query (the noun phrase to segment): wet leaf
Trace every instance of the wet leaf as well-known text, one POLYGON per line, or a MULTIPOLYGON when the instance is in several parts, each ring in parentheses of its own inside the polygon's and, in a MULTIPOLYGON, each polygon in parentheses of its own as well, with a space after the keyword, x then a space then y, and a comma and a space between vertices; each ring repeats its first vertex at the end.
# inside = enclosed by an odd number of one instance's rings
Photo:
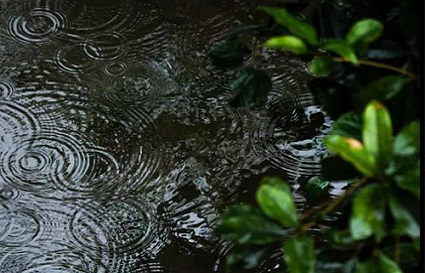
POLYGON ((365 175, 370 177, 374 176, 377 172, 376 164, 376 160, 374 156, 368 151, 364 148, 362 143, 357 140, 353 138, 344 137, 339 135, 329 135, 324 141, 327 147, 333 152, 339 155, 344 159, 349 162, 353 164, 356 169, 365 175))
POLYGON ((326 77, 328 76, 333 72, 334 68, 334 63, 330 57, 326 56, 317 56, 310 62, 308 68, 311 74, 312 73, 314 76, 319 77, 326 77))
POLYGON ((267 178, 262 180, 261 185, 257 191, 256 196, 257 201, 259 205, 266 215, 275 220, 281 223, 282 225, 287 227, 294 226, 298 224, 298 217, 295 204, 292 195, 289 185, 279 179, 273 178, 267 178))
POLYGON ((352 63, 354 64, 358 64, 358 60, 356 55, 354 51, 349 44, 343 40, 337 39, 329 39, 324 41, 323 41, 320 46, 321 49, 335 53, 348 60, 352 63))
POLYGON ((405 128, 404 127, 396 137, 394 143, 394 154, 404 157, 407 156, 411 156, 419 153, 420 147, 420 126, 418 121, 409 123, 405 128))
POLYGON ((222 68, 237 66, 242 64, 245 56, 251 53, 251 50, 238 40, 234 39, 229 39, 224 42, 213 47, 207 55, 212 59, 212 63, 216 66, 222 68))
POLYGON ((273 250, 269 245, 265 246, 251 245, 235 245, 227 256, 226 259, 227 266, 231 267, 235 267, 245 269, 251 269, 257 266, 266 259, 270 255, 273 250))
POLYGON ((259 209, 246 205, 238 205, 228 210, 222 217, 217 228, 217 232, 225 239, 234 241, 240 244, 249 244, 262 245, 280 241, 287 235, 287 231, 277 224, 267 219, 267 218, 259 209))
POLYGON ((268 40, 265 42, 265 46, 270 48, 277 49, 282 49, 286 50, 291 51, 297 54, 302 54, 308 52, 308 48, 307 47, 302 40, 294 36, 284 35, 286 36, 273 37, 268 40))
POLYGON ((350 230, 353 238, 357 240, 362 240, 374 235, 378 243, 385 236, 385 226, 384 222, 386 206, 386 196, 382 187, 377 184, 371 184, 359 190, 359 192, 355 195, 352 206, 352 216, 350 220, 350 230))
POLYGON ((378 161, 378 165, 383 168, 386 167, 392 156, 392 147, 393 143, 392 138, 392 126, 391 119, 389 113, 385 107, 380 103, 376 101, 371 101, 367 106, 364 112, 363 117, 363 140, 365 149, 371 153, 376 157, 378 161))
POLYGON ((381 254, 377 257, 371 259, 364 262, 357 262, 355 270, 355 273, 402 273, 402 271, 395 261, 394 261, 383 254, 381 254))
POLYGON ((403 76, 395 75, 391 76, 387 76, 379 78, 371 82, 363 88, 361 90, 357 96, 356 100, 359 107, 366 105, 370 100, 386 101, 396 96, 399 92, 403 90, 407 83, 411 82, 409 79, 403 76))
POLYGON ((332 129, 330 133, 331 134, 339 135, 354 138, 360 141, 362 137, 362 116, 354 112, 348 112, 340 116, 332 126, 332 129))
POLYGON ((418 159, 415 164, 408 164, 404 165, 401 169, 397 170, 393 175, 393 179, 395 180, 397 184, 400 188, 410 192, 419 199, 420 195, 420 163, 418 159))
POLYGON ((270 75, 266 72, 262 70, 258 70, 253 68, 247 68, 234 80, 230 83, 230 87, 236 94, 236 95, 229 104, 233 107, 241 107, 259 105, 265 103, 268 94, 272 88, 272 83, 270 75))
POLYGON ((409 211, 402 205, 394 197, 390 197, 389 202, 389 207, 392 215, 395 220, 395 226, 393 232, 396 235, 401 235, 399 236, 407 235, 413 238, 419 238, 420 232, 419 225, 409 211))
POLYGON ((328 229, 322 232, 322 233, 327 242, 332 246, 332 248, 343 250, 349 250, 354 249, 357 245, 357 241, 352 237, 350 232, 348 229, 344 230, 338 230, 328 229))
POLYGON ((330 188, 330 182, 320 177, 316 176, 309 179, 306 185, 305 190, 309 199, 314 202, 318 200, 320 197, 327 196, 328 192, 330 188))
POLYGON ((300 38, 305 40, 309 43, 313 45, 317 45, 318 43, 317 35, 316 31, 313 26, 300 20, 294 16, 289 13, 286 9, 270 7, 262 7, 264 6, 258 8, 263 10, 274 18, 276 22, 282 25, 288 29, 292 34, 300 38))
POLYGON ((358 45, 362 47, 374 41, 381 36, 383 29, 383 25, 378 21, 371 19, 366 19, 359 21, 354 24, 349 31, 346 36, 346 40, 348 44, 353 45, 358 45))
POLYGON ((301 236, 293 237, 286 241, 285 241, 283 246, 284 252, 284 259, 290 273, 313 273, 315 270, 316 260, 316 256, 314 248, 314 242, 312 238, 304 235, 301 236))
POLYGON ((258 24, 260 25, 245 25, 237 28, 231 31, 226 35, 226 39, 237 39, 238 37, 239 36, 243 34, 259 32, 264 32, 267 28, 267 26, 262 24, 258 24))

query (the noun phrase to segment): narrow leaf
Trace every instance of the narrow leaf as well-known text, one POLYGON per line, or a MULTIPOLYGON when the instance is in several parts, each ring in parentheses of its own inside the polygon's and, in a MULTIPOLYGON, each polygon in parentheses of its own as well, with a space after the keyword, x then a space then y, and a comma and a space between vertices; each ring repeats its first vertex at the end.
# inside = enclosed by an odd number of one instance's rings
POLYGON ((295 205, 290 189, 289 185, 280 180, 274 179, 263 179, 262 184, 258 190, 256 194, 256 198, 259 205, 266 215, 273 219, 277 220, 279 222, 284 226, 288 227, 298 225, 298 217, 295 205))
POLYGON ((330 57, 326 56, 317 56, 310 62, 308 68, 311 74, 312 73, 314 76, 319 77, 326 77, 330 75, 333 71, 334 67, 334 63, 330 57))
POLYGON ((350 220, 350 230, 354 239, 359 240, 366 239, 373 234, 378 242, 384 237, 385 231, 385 227, 384 223, 386 204, 386 197, 382 188, 377 184, 371 184, 361 189, 354 198, 352 208, 352 216, 350 220))
POLYGON ((386 167, 392 156, 392 125, 389 113, 385 107, 380 103, 376 101, 371 101, 367 106, 364 112, 363 117, 363 140, 365 148, 376 157, 378 161, 378 165, 381 167, 386 167))
POLYGON ((348 60, 352 63, 354 64, 358 64, 358 60, 356 55, 354 51, 349 44, 343 40, 335 39, 329 39, 324 41, 323 41, 320 46, 321 49, 335 53, 348 60))
POLYGON ((286 241, 285 241, 283 246, 284 252, 284 258, 285 262, 288 267, 290 273, 314 273, 315 269, 316 261, 316 256, 314 248, 314 242, 312 238, 307 236, 300 236, 296 237, 293 237, 286 241))
POLYGON ((306 46, 302 40, 294 36, 284 35, 286 36, 273 37, 268 40, 265 42, 265 46, 270 48, 277 49, 283 49, 291 51, 297 54, 303 54, 307 52, 308 52, 307 46, 306 46))
POLYGON ((313 26, 300 20, 294 16, 289 13, 286 9, 270 7, 259 7, 259 8, 275 18, 276 22, 284 26, 293 34, 305 40, 309 43, 313 45, 317 45, 318 43, 317 35, 316 31, 313 26))
POLYGON ((341 136, 339 135, 329 135, 324 141, 327 147, 333 152, 339 155, 348 162, 352 163, 355 168, 359 171, 365 175, 370 177, 374 176, 377 172, 376 164, 376 160, 374 156, 368 151, 364 148, 362 143, 355 139, 341 136))
POLYGON ((356 44, 362 46, 366 45, 374 41, 381 36, 383 29, 383 25, 378 21, 371 19, 365 19, 360 21, 359 21, 354 24, 349 31, 346 36, 346 40, 348 44, 352 45, 356 44))

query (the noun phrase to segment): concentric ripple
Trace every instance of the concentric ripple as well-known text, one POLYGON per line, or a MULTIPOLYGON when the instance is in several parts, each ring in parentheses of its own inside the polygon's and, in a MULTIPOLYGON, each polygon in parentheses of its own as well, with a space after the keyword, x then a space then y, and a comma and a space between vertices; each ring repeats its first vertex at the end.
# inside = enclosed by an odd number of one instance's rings
POLYGON ((10 210, 5 207, 0 205, 0 246, 5 247, 21 247, 35 240, 40 235, 41 227, 41 220, 39 216, 33 211, 28 209, 10 210))
POLYGON ((86 52, 87 44, 84 42, 78 42, 65 45, 61 48, 55 53, 54 62, 58 67, 58 68, 64 72, 72 74, 79 74, 84 72, 88 72, 96 67, 96 63, 94 59, 87 55, 87 50, 86 52))
POLYGON ((93 36, 89 39, 85 45, 84 49, 86 54, 91 58, 95 60, 105 61, 106 60, 114 60, 125 55, 126 49, 127 49, 126 45, 125 37, 118 33, 113 32, 111 33, 103 33, 97 34, 93 36))
POLYGON ((0 78, 0 100, 5 100, 10 98, 14 93, 16 88, 13 82, 9 80, 0 78))
POLYGON ((36 8, 24 15, 14 15, 9 18, 9 22, 7 28, 9 35, 21 42, 25 44, 42 44, 48 42, 57 34, 59 30, 67 25, 67 20, 65 16, 59 12, 43 8, 36 8))
POLYGON ((82 246, 89 249, 96 249, 100 248, 107 252, 110 251, 129 254, 134 253, 148 257, 155 256, 166 242, 168 236, 156 214, 156 211, 154 207, 140 198, 132 198, 127 196, 124 198, 114 198, 100 202, 89 202, 76 211, 71 220, 69 229, 72 237, 82 246))

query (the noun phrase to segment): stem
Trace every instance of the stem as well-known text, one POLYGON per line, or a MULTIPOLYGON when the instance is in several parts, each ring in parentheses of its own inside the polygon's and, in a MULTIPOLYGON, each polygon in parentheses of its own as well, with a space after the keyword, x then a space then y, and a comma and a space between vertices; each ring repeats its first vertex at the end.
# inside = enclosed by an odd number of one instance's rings
MULTIPOLYGON (((386 64, 367 60, 361 59, 359 59, 358 62, 363 65, 374 67, 381 68, 397 72, 410 78, 414 80, 417 80, 416 76, 412 73, 411 72, 401 68, 386 64)), ((351 63, 351 61, 344 58, 339 57, 335 57, 331 59, 336 62, 347 62, 351 63)))

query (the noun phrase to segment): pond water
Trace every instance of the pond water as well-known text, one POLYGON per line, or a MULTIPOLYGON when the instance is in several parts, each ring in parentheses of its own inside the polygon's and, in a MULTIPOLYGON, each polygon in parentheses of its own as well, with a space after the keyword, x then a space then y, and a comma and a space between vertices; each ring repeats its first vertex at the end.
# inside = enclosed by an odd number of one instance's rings
MULTIPOLYGON (((325 151, 320 141, 329 129, 328 120, 315 103, 306 85, 307 73, 303 63, 282 53, 265 51, 254 37, 245 37, 254 50, 245 65, 268 69, 273 76, 273 88, 266 109, 232 109, 227 105, 231 94, 227 82, 240 72, 219 70, 212 66, 206 55, 209 49, 235 27, 255 22, 257 1, 183 0, 1 0, 0 5, 0 273, 120 273, 175 272, 224 272, 224 257, 230 246, 214 235, 214 227, 221 212, 231 205, 241 201, 251 202, 259 179, 264 175, 278 175, 291 181, 295 189, 300 181, 320 171, 319 161, 325 151)), ((257 272, 276 271, 280 254, 278 250, 257 272)), ((303 193, 295 191, 298 205, 303 206, 303 193)))

